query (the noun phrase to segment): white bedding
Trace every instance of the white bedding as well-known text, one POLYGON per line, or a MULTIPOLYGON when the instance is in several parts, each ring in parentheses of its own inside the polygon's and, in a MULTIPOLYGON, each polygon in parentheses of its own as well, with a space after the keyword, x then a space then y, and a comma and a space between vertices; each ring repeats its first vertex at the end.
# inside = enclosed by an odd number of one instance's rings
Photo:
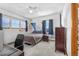
POLYGON ((37 37, 42 37, 44 35, 42 34, 35 34, 29 33, 27 34, 26 35, 26 36, 30 36, 37 37))
POLYGON ((30 33, 25 36, 33 36, 36 43, 38 43, 42 38, 43 34, 34 34, 30 33))

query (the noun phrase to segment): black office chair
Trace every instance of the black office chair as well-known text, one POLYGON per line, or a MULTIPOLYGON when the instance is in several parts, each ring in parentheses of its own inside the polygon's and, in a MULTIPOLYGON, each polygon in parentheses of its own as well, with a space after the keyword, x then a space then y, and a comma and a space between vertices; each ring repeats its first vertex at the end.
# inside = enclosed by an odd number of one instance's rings
POLYGON ((22 34, 18 34, 16 39, 15 42, 14 47, 22 51, 23 51, 24 46, 23 45, 24 35, 22 34))

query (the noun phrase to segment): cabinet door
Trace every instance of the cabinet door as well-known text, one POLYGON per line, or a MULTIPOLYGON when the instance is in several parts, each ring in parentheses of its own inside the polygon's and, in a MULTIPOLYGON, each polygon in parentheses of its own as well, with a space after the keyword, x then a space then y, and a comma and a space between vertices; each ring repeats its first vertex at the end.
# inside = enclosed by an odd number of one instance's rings
POLYGON ((56 28, 56 38, 55 36, 56 40, 55 43, 56 47, 56 51, 57 50, 64 52, 65 50, 65 28, 56 28))
POLYGON ((60 32, 59 28, 56 28, 56 33, 55 38, 56 38, 55 42, 56 50, 60 50, 60 38, 61 40, 60 36, 60 32))

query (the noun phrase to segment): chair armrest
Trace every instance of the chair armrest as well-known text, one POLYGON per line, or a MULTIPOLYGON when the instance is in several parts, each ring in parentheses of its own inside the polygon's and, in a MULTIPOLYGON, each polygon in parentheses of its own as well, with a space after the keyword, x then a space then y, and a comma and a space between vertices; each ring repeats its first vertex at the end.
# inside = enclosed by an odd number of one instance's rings
POLYGON ((24 45, 19 45, 21 46, 17 46, 18 49, 20 47, 24 45))

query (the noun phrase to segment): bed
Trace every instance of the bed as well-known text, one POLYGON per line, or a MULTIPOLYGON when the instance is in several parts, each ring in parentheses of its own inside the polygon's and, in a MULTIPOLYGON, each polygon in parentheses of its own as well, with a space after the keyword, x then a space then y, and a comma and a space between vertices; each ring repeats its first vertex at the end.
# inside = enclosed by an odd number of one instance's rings
POLYGON ((26 44, 35 45, 42 40, 41 37, 42 39, 42 34, 29 34, 25 36, 24 39, 24 43, 26 44))

